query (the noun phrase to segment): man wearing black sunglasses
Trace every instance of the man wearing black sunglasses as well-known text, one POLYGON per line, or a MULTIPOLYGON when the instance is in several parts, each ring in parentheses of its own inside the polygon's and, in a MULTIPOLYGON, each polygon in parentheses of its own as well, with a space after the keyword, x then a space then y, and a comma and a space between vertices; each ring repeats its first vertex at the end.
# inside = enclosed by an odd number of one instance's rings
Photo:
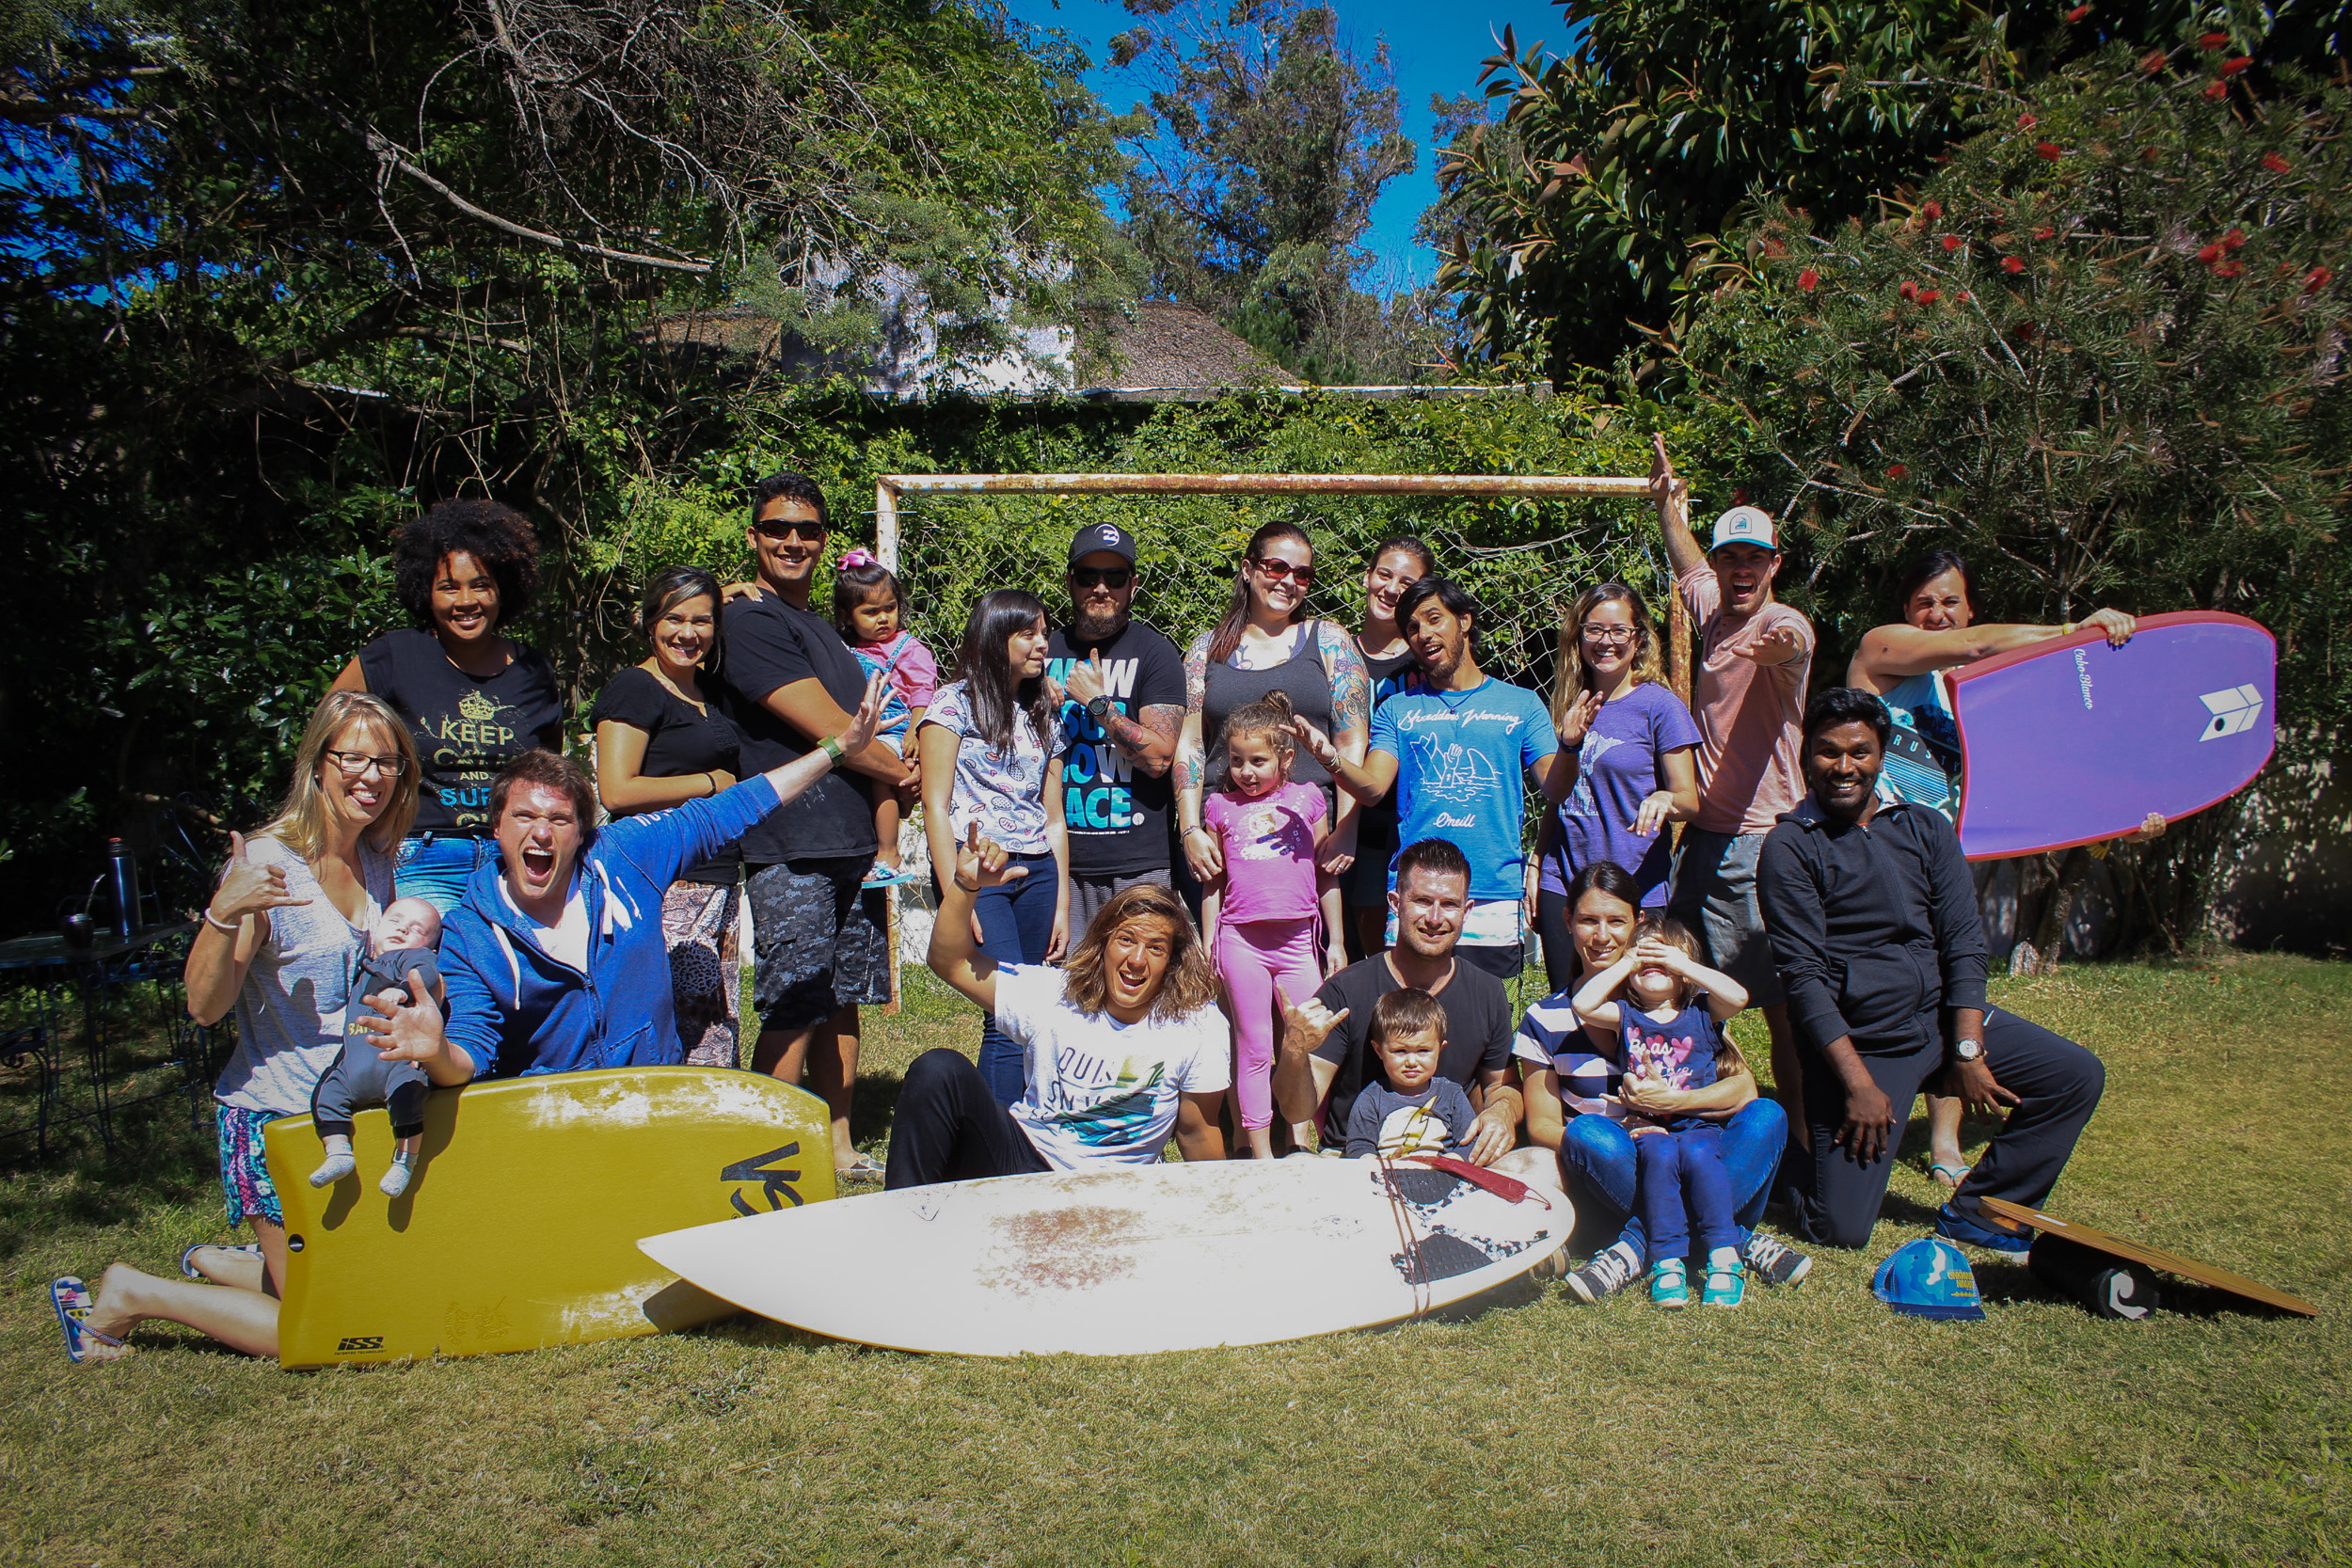
MULTIPOLYGON (((837 768, 741 838, 755 949, 755 995, 761 1020, 751 1066, 796 1085, 803 1080, 831 1105, 835 1168, 860 1166, 850 1134, 849 1112, 859 1051, 860 1004, 886 1002, 890 993, 885 914, 880 895, 860 892, 878 847, 868 789, 914 787, 916 774, 887 741, 874 741, 839 759, 837 768)), ((829 622, 810 609, 811 585, 830 542, 824 493, 807 475, 779 472, 758 482, 747 535, 759 593, 724 606, 720 674, 729 717, 742 732, 742 770, 748 777, 799 758, 841 731, 858 705, 866 681, 854 655, 829 622)))
POLYGON ((1072 621, 1051 632, 1047 671, 1066 694, 1062 712, 1070 742, 1062 772, 1072 860, 1072 929, 1082 929, 1117 891, 1138 882, 1169 885, 1168 814, 1173 799, 1168 774, 1184 709, 1182 657, 1165 635, 1131 615, 1136 585, 1135 539, 1118 524, 1105 522, 1080 528, 1070 545, 1068 578, 1072 621))

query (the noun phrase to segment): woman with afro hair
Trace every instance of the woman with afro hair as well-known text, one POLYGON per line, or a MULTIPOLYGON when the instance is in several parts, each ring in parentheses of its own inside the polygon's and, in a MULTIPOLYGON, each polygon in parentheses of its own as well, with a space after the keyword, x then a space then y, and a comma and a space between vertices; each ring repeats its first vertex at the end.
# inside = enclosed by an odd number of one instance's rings
POLYGON ((396 892, 430 900, 444 915, 461 901, 477 864, 493 851, 490 790, 497 773, 514 757, 535 748, 561 751, 563 712, 552 668, 545 657, 499 629, 527 610, 537 584, 537 542, 529 521, 510 507, 484 499, 438 501, 401 530, 394 547, 395 594, 417 626, 385 634, 359 651, 334 682, 334 689, 369 692, 384 700, 409 725, 422 774, 416 820, 397 853, 396 892))

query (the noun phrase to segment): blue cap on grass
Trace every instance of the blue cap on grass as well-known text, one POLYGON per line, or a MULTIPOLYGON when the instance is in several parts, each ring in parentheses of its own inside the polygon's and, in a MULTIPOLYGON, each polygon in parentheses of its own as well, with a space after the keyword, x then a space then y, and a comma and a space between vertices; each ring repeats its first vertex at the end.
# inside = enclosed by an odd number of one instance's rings
POLYGON ((1913 1241, 1897 1249, 1879 1268, 1872 1282, 1875 1295, 1897 1312, 1931 1319, 1981 1321, 1985 1316, 1969 1261, 1958 1247, 1939 1238, 1930 1237, 1913 1241))

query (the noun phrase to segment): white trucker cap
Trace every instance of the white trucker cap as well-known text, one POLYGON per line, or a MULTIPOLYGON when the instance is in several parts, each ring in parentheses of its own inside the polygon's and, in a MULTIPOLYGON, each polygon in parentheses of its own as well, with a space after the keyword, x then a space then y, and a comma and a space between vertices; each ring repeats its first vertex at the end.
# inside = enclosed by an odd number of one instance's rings
POLYGON ((1778 549, 1774 521, 1769 514, 1753 505, 1740 505, 1723 513, 1714 525, 1709 552, 1730 544, 1744 544, 1774 551, 1778 549))

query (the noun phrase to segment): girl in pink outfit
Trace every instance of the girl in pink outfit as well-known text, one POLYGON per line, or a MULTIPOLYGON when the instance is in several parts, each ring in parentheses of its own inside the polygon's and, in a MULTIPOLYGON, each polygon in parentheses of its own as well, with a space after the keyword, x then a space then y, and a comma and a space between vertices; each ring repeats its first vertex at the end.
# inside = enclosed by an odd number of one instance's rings
MULTIPOLYGON (((906 607, 898 578, 863 546, 848 550, 839 562, 834 587, 834 618, 837 630, 855 655, 867 677, 883 673, 890 689, 876 738, 895 742, 908 760, 914 760, 914 736, 938 686, 938 666, 933 653, 902 625, 906 607)), ((896 793, 869 785, 876 792, 875 816, 880 849, 866 886, 886 887, 911 879, 900 867, 899 824, 902 803, 896 793)))
MULTIPOLYGON (((1240 1125, 1252 1158, 1271 1159, 1272 1070, 1281 998, 1304 999, 1343 965, 1339 886, 1318 895, 1317 853, 1332 824, 1328 800, 1320 786, 1288 780, 1294 747, 1289 699, 1278 689, 1231 713, 1223 729, 1228 768, 1225 787, 1209 798, 1202 812, 1203 827, 1219 841, 1223 868, 1204 899, 1203 916, 1216 970, 1225 987, 1234 1030, 1234 1086, 1240 1125)), ((1295 1147, 1307 1147, 1308 1126, 1298 1123, 1291 1129, 1295 1147)))

